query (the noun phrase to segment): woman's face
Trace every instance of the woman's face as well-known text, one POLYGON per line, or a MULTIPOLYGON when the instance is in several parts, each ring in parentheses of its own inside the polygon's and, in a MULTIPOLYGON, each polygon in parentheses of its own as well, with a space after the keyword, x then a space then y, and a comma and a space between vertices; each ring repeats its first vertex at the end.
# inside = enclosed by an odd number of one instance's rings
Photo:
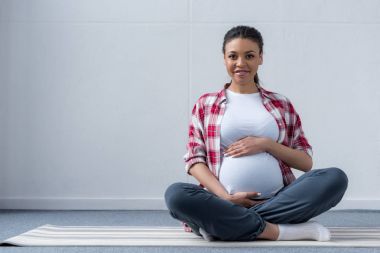
POLYGON ((254 81, 254 77, 258 70, 258 66, 262 64, 263 60, 262 55, 260 52, 259 47, 257 43, 249 39, 236 38, 228 42, 225 46, 224 60, 226 67, 228 73, 232 79, 232 82, 236 84, 252 84, 254 81))

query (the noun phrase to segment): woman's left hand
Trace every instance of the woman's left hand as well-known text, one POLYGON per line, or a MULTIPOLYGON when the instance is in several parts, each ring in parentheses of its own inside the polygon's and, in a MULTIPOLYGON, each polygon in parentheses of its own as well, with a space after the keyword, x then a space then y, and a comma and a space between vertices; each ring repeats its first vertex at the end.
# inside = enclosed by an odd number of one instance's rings
POLYGON ((247 155, 251 155, 263 152, 265 152, 267 148, 268 143, 270 140, 269 138, 261 137, 249 136, 235 142, 228 147, 224 152, 225 156, 239 157, 247 155))

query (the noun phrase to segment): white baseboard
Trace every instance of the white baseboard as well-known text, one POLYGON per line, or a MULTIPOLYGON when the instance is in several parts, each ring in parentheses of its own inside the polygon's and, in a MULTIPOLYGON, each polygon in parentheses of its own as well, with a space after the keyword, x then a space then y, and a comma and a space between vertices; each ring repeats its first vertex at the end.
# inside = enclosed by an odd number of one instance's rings
MULTIPOLYGON (((167 210, 165 202, 163 198, 0 198, 0 209, 46 210, 167 210)), ((380 210, 380 199, 343 199, 337 206, 330 210, 360 209, 380 210)))
POLYGON ((343 199, 338 205, 331 209, 332 210, 338 210, 353 209, 380 210, 380 199, 343 199))
POLYGON ((48 210, 167 210, 165 203, 163 198, 0 198, 0 209, 13 209, 48 210))

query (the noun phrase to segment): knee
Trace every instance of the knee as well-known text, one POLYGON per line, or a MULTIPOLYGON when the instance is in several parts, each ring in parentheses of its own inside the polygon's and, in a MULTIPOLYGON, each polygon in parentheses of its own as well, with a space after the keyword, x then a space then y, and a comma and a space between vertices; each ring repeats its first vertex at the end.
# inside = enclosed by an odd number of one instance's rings
POLYGON ((172 184, 166 189, 166 190, 164 194, 165 201, 167 206, 171 211, 182 204, 180 203, 184 201, 184 186, 186 183, 181 182, 177 182, 172 184))
POLYGON ((331 168, 326 169, 327 177, 327 179, 333 189, 338 192, 343 193, 346 191, 348 184, 348 178, 345 172, 339 168, 335 167, 331 167, 331 168))

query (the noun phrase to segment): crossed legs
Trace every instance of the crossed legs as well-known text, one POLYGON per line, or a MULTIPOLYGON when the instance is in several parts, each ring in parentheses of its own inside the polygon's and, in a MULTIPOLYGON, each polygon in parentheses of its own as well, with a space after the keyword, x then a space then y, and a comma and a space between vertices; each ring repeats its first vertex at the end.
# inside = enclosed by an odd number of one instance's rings
POLYGON ((294 224, 303 223, 337 205, 343 196, 346 190, 348 181, 346 174, 340 169, 334 167, 323 169, 315 169, 305 173, 294 181, 293 183, 285 187, 270 199, 265 202, 250 208, 246 208, 220 198, 214 194, 194 184, 178 182, 169 186, 165 193, 165 201, 172 217, 204 229, 208 233, 218 239, 223 240, 237 240, 241 241, 254 240, 258 238, 273 240, 278 239, 279 229, 278 224, 294 224))

